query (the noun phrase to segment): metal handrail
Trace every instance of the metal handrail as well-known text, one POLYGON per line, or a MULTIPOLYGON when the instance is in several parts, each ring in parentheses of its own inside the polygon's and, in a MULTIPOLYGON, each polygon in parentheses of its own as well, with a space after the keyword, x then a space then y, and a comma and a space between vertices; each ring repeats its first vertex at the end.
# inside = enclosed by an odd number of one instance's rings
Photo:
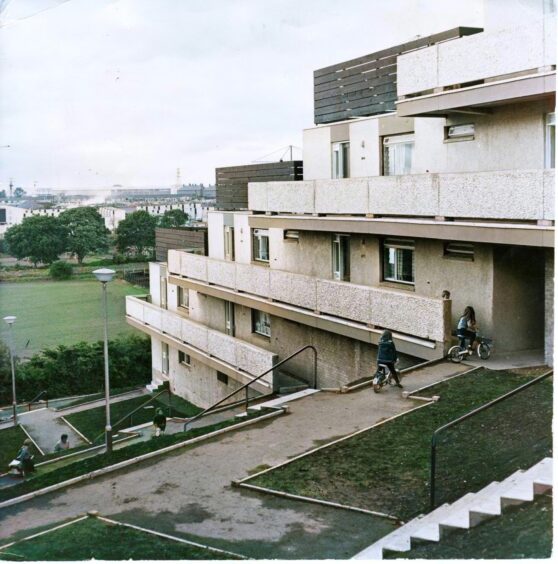
POLYGON ((270 368, 258 376, 223 398, 211 406, 186 421, 182 430, 186 431, 189 424, 202 417, 210 411, 214 410, 219 405, 234 395, 245 389, 246 394, 245 398, 246 412, 249 404, 248 389, 251 385, 266 375, 302 352, 308 349, 313 350, 313 387, 317 389, 317 349, 312 345, 306 345, 270 368))
MULTIPOLYGON (((40 398, 47 394, 47 390, 43 390, 34 398, 31 401, 27 402, 28 411, 31 411, 31 406, 33 403, 37 403, 40 398)), ((46 407, 48 407, 48 396, 46 399, 46 407)))
MULTIPOLYGON (((169 395, 169 417, 173 416, 172 415, 172 395, 169 389, 165 388, 165 389, 155 395, 123 417, 112 426, 113 429, 116 429, 118 425, 129 417, 130 419, 130 427, 132 423, 132 418, 133 414, 144 408, 144 407, 152 402, 158 397, 166 393, 169 395)), ((105 430, 94 439, 93 444, 101 437, 105 435, 105 430)))
POLYGON ((519 387, 514 389, 499 397, 438 428, 433 432, 431 440, 430 480, 430 506, 431 510, 435 509, 435 495, 436 453, 437 439, 439 434, 449 428, 461 423, 465 420, 476 415, 481 412, 486 410, 499 403, 521 392, 527 388, 534 385, 553 374, 553 370, 551 370, 519 387))

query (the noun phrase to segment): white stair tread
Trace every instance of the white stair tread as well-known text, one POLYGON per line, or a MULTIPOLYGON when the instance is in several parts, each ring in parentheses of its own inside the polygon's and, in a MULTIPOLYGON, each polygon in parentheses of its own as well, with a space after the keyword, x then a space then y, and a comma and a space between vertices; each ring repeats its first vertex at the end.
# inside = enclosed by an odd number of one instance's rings
POLYGON ((259 404, 251 407, 251 409, 259 410, 263 408, 267 408, 278 407, 283 405, 289 402, 297 400, 309 395, 319 392, 319 390, 309 388, 294 393, 259 404))

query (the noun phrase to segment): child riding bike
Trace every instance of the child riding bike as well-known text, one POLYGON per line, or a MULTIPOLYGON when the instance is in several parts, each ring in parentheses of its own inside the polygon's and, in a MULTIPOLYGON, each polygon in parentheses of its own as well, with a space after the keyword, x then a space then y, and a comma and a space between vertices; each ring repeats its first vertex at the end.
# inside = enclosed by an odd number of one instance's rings
POLYGON ((392 339, 392 333, 388 330, 384 330, 378 344, 378 352, 377 359, 378 369, 380 369, 380 365, 386 365, 396 383, 399 388, 403 387, 400 382, 398 373, 395 368, 395 364, 397 360, 397 352, 392 339))
POLYGON ((476 319, 475 312, 472 306, 467 306, 464 311, 458 322, 457 329, 457 334, 459 338, 459 344, 462 349, 474 350, 474 346, 478 330, 476 323, 476 319), (469 342, 469 347, 465 347, 468 340, 469 342))

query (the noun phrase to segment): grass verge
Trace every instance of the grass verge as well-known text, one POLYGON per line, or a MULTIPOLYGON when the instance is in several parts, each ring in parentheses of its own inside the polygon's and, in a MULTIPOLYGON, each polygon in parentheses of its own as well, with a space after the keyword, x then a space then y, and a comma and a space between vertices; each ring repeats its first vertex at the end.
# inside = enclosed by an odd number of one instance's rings
MULTIPOLYGON (((92 442, 103 432, 105 425, 105 406, 102 406, 68 415, 64 417, 92 442)), ((131 420, 127 418, 117 427, 112 426, 114 431, 152 421, 155 414, 156 408, 162 408, 166 416, 169 416, 168 403, 168 396, 164 395, 152 401, 149 405, 135 413, 131 420), (161 401, 163 397, 166 401, 161 401)), ((149 395, 144 395, 114 403, 111 403, 111 419, 115 424, 123 417, 149 400, 149 395)), ((173 396, 171 401, 172 407, 172 416, 183 417, 191 417, 202 411, 198 407, 177 396, 173 396)))
POLYGON ((8 560, 51 561, 69 561, 94 559, 105 560, 231 560, 233 556, 182 543, 120 525, 111 524, 96 518, 91 517, 29 540, 20 541, 0 552, 0 559, 8 560))
MULTIPOLYGON (((429 509, 430 442, 433 431, 452 420, 527 382, 529 377, 504 371, 491 371, 483 369, 436 385, 432 390, 441 400, 314 453, 248 481, 252 484, 288 493, 324 500, 395 515, 402 519, 408 519, 429 509)), ((453 443, 452 453, 461 452, 468 456, 468 469, 490 460, 492 475, 500 476, 491 479, 501 479, 509 474, 510 459, 501 449, 502 434, 489 432, 488 428, 481 435, 484 441, 471 444, 469 436, 462 436, 453 443), (495 459, 494 452, 503 454, 495 459)), ((445 486, 451 486, 457 495, 485 485, 486 475, 481 472, 472 475, 472 482, 463 483, 463 473, 455 472, 455 466, 446 465, 445 486)), ((552 413, 552 381, 534 385, 540 392, 535 401, 523 407, 538 419, 538 412, 552 413)), ((513 460, 513 464, 520 463, 525 467, 547 456, 551 444, 550 426, 545 430, 550 441, 541 445, 536 452, 522 444, 518 459, 513 460)), ((509 427, 518 427, 518 416, 511 418, 509 427)), ((528 436, 532 429, 524 429, 528 436)))
POLYGON ((506 509, 502 516, 492 518, 468 530, 454 530, 444 535, 439 543, 417 543, 411 551, 403 553, 386 552, 385 559, 403 558, 408 559, 517 559, 531 558, 536 559, 550 558, 552 550, 552 497, 545 495, 537 497, 532 503, 524 504, 506 509))
MULTIPOLYGON (((49 471, 49 465, 39 468, 31 478, 12 487, 0 490, 0 502, 15 498, 20 496, 88 473, 115 464, 186 441, 230 426, 240 422, 235 419, 230 419, 215 424, 189 430, 184 432, 152 438, 146 441, 136 443, 108 453, 102 453, 95 456, 77 461, 58 468, 54 471, 49 471)), ((263 411, 248 415, 243 421, 254 419, 262 416, 269 411, 263 411)))

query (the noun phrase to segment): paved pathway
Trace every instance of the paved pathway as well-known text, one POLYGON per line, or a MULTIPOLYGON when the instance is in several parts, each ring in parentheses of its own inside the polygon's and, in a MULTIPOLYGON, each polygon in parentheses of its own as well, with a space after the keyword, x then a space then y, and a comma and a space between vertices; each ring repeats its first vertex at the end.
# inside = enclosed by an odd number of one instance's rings
MULTIPOLYGON (((349 394, 314 394, 292 403, 289 414, 167 456, 135 465, 117 473, 0 510, 0 538, 5 538, 29 528, 44 526, 93 509, 135 524, 196 540, 258 558, 348 558, 388 533, 393 527, 389 521, 362 514, 329 508, 304 502, 296 502, 231 488, 231 480, 244 478, 260 465, 274 465, 313 448, 317 445, 351 433, 414 407, 414 401, 402 399, 398 389, 390 387, 375 395, 370 388, 349 394)), ((443 363, 406 375, 403 380, 406 389, 411 390, 468 369, 465 365, 443 363)))

